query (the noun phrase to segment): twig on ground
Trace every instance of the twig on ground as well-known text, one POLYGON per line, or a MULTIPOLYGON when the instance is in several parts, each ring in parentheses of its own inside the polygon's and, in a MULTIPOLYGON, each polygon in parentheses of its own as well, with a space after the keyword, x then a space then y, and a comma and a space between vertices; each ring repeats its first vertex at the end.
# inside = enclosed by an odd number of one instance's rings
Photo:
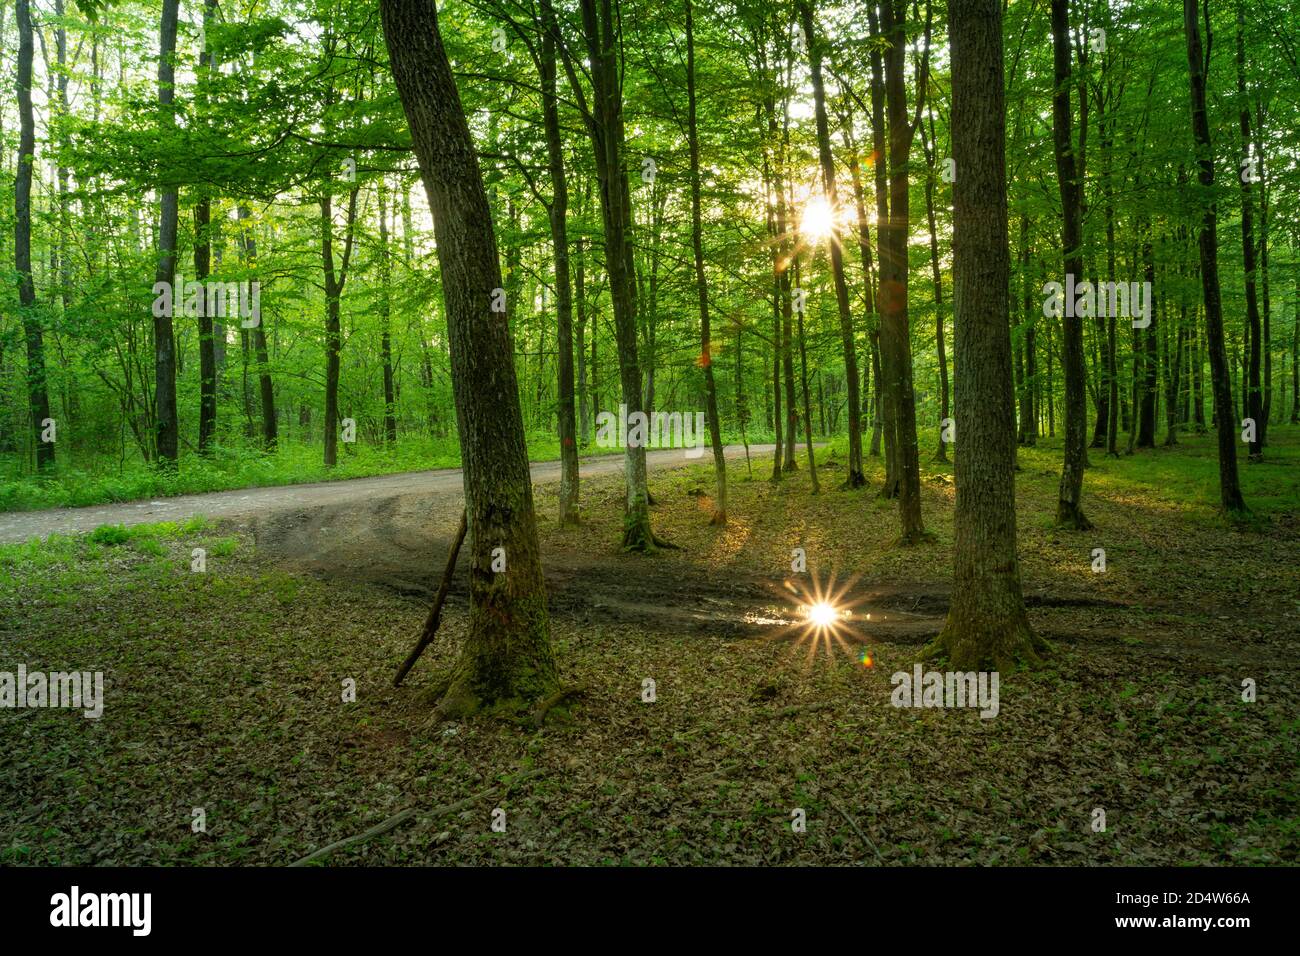
POLYGON ((853 819, 839 804, 832 800, 828 800, 831 806, 839 812, 862 840, 875 854, 878 860, 883 863, 883 858, 876 846, 867 836, 853 819))
MULTIPOLYGON (((390 831, 414 817, 419 811, 418 807, 412 806, 404 809, 362 833, 351 836, 327 845, 289 864, 293 867, 303 866, 321 859, 338 849, 363 842, 390 831)), ((532 769, 521 773, 503 784, 496 784, 477 794, 432 810, 423 818, 427 821, 455 813, 493 795, 504 785, 506 795, 518 784, 527 779, 541 775, 544 771, 540 769, 532 769)))

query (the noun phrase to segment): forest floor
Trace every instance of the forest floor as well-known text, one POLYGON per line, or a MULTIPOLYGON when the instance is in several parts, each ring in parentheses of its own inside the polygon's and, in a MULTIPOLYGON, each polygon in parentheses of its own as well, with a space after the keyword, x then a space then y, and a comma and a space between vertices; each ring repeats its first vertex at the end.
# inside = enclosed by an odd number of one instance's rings
POLYGON ((1055 648, 1043 670, 1001 675, 999 713, 891 707, 892 673, 911 670, 919 646, 941 628, 951 590, 952 468, 926 463, 922 505, 933 540, 913 548, 898 547, 896 504, 878 499, 879 460, 868 461, 868 490, 842 491, 843 449, 819 452, 822 495, 810 497, 806 466, 772 484, 770 458, 731 462, 731 520, 724 529, 708 526, 711 469, 703 464, 652 474, 655 531, 681 548, 645 556, 620 553, 622 478, 615 471, 583 482, 583 527, 556 526, 553 482, 536 489, 556 653, 563 680, 586 693, 539 728, 492 720, 436 723, 423 691, 456 654, 466 620, 464 583, 453 590, 439 637, 399 690, 390 679, 420 629, 460 509, 457 499, 414 490, 234 519, 138 526, 0 547, 0 669, 104 670, 107 693, 102 719, 52 709, 0 711, 0 864, 285 864, 411 810, 386 832, 331 852, 328 864, 1262 864, 1300 861, 1300 428, 1274 428, 1266 461, 1241 467, 1253 521, 1231 526, 1217 512, 1215 446, 1207 436, 1111 461, 1094 449, 1083 502, 1097 530, 1069 533, 1052 528, 1061 446, 1021 449, 1017 494, 1021 564, 1031 623, 1055 648), (837 642, 809 636, 787 583, 826 590, 833 580, 838 605, 852 611, 837 642), (792 549, 806 549, 809 574, 791 574, 792 549), (190 573, 192 547, 207 549, 206 573, 190 573), (1093 572, 1093 549, 1106 549, 1106 572, 1093 572), (807 817, 806 833, 791 828, 796 807, 807 817), (505 832, 491 829, 495 809, 505 810, 505 832), (346 680, 356 681, 356 702, 342 701, 346 680), (202 808, 206 831, 192 832, 194 809, 202 808), (1243 681, 1254 681, 1258 699, 1243 701, 1243 681), (644 679, 655 681, 655 701, 643 701, 644 679))

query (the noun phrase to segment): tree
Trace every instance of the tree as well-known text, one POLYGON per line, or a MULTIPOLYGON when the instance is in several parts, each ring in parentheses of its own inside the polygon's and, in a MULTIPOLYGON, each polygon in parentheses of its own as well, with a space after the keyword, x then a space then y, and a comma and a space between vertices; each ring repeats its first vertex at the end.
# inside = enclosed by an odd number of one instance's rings
POLYGON ((699 163, 699 142, 697 119, 694 24, 691 0, 686 0, 685 9, 687 56, 688 134, 690 161, 692 233, 693 258, 700 316, 701 342, 701 360, 705 383, 706 412, 709 424, 718 494, 711 521, 716 526, 727 522, 727 485, 725 461, 721 437, 713 362, 713 346, 710 322, 708 285, 705 270, 702 241, 701 191, 699 163))
POLYGON ((491 214, 476 154, 440 32, 434 0, 381 0, 381 16, 391 64, 433 217, 447 313, 452 378, 464 471, 464 489, 470 546, 470 609, 468 634, 459 661, 439 683, 444 715, 469 713, 484 707, 509 708, 554 692, 557 676, 549 640, 549 624, 509 322, 504 314, 491 310, 501 275, 491 214))
MULTIPOLYGON (((557 327, 557 346, 558 406, 561 470, 559 517, 562 526, 578 523, 579 471, 576 436, 573 352, 573 297, 570 279, 570 262, 567 224, 569 198, 558 110, 556 48, 557 25, 551 0, 541 0, 543 34, 539 66, 541 78, 544 122, 550 175, 552 182, 552 199, 547 210, 554 253, 557 327)), ((578 347, 582 353, 582 337, 580 332, 578 347)))
MULTIPOLYGON (((274 389, 270 372, 268 348, 264 317, 259 315, 252 331, 259 384, 263 444, 266 449, 274 450, 278 443, 278 428, 274 389)), ((251 213, 248 206, 241 204, 236 211, 240 226, 239 243, 244 264, 250 275, 256 275, 257 246, 250 220, 251 213)), ((248 331, 241 328, 246 338, 248 331)))
MULTIPOLYGON (((849 461, 845 488, 857 488, 865 484, 863 473, 859 386, 855 336, 843 260, 843 246, 838 232, 832 228, 828 239, 844 358, 848 401, 849 461)), ((831 151, 822 68, 822 53, 819 39, 814 30, 813 6, 811 0, 800 0, 798 7, 802 28, 807 42, 813 90, 819 160, 822 174, 822 185, 829 208, 836 211, 839 207, 835 166, 831 151)))
MULTIPOLYGON (((1053 134, 1059 190, 1062 204, 1062 239, 1065 273, 1076 281, 1083 281, 1081 212, 1080 205, 1081 186, 1077 178, 1070 106, 1071 53, 1068 0, 1051 0, 1051 9, 1054 61, 1053 134)), ((1065 302, 1062 317, 1062 361, 1065 378, 1065 416, 1064 459, 1059 491, 1056 520, 1057 525, 1077 530, 1088 530, 1093 526, 1081 509, 1081 495, 1087 452, 1087 418, 1086 371, 1084 367, 1083 323, 1072 302, 1065 302)))
MULTIPOLYGON (((200 388, 200 410, 198 446, 201 453, 208 452, 215 438, 217 420, 216 363, 216 349, 213 316, 208 297, 205 293, 201 298, 199 320, 200 388)), ((212 246, 211 199, 206 189, 201 189, 194 210, 195 223, 194 260, 196 281, 203 285, 210 274, 212 246)), ((196 98, 206 108, 206 87, 217 70, 216 54, 209 47, 208 41, 216 7, 216 0, 204 0, 203 15, 203 37, 205 44, 200 51, 199 94, 196 98)))
MULTIPOLYGON (((178 190, 174 184, 163 184, 161 188, 158 239, 158 263, 155 278, 155 294, 170 288, 172 309, 155 308, 154 312, 155 400, 154 422, 156 459, 161 468, 174 469, 177 465, 179 434, 176 389, 176 359, 172 312, 183 297, 183 290, 174 289, 178 220, 178 190)), ((159 34, 160 42, 158 79, 159 127, 164 132, 174 129, 174 60, 177 32, 179 0, 163 0, 159 34)))
POLYGON ((902 544, 915 544, 925 537, 920 500, 920 469, 908 310, 908 262, 907 245, 910 217, 910 188, 909 167, 910 149, 926 101, 932 11, 928 1, 922 58, 917 70, 915 113, 909 117, 906 98, 905 75, 906 52, 905 3, 888 0, 881 5, 881 28, 889 46, 884 57, 885 95, 889 134, 889 216, 878 229, 880 252, 880 285, 877 299, 881 314, 881 346, 884 389, 892 406, 896 472, 902 544))
MULTIPOLYGON (((1203 191, 1202 203, 1204 208, 1198 240, 1204 305, 1206 314, 1206 338, 1210 364, 1214 413, 1218 439, 1221 505, 1230 515, 1247 512, 1239 483, 1236 454, 1236 430, 1224 337, 1217 251, 1217 205, 1213 197, 1215 171, 1206 103, 1206 71, 1207 59, 1203 53, 1199 24, 1199 0, 1184 0, 1184 25, 1188 58, 1192 126, 1197 152, 1198 179, 1203 191)), ((1207 5, 1206 12, 1206 44, 1212 42, 1207 5)))
POLYGON ((945 656, 951 669, 1009 668, 1021 662, 1035 662, 1047 646, 1030 628, 1024 606, 1017 560, 1014 472, 1016 443, 1008 294, 1010 267, 1007 209, 1001 0, 948 0, 953 104, 952 149, 957 173, 953 186, 953 269, 955 404, 961 431, 955 449, 955 573, 952 602, 944 628, 930 647, 929 654, 945 656))
MULTIPOLYGON (((1261 379, 1261 321, 1257 288, 1257 271, 1252 176, 1244 172, 1239 178, 1242 202, 1241 226, 1246 308, 1249 339, 1248 366, 1248 381, 1243 383, 1246 416, 1255 423, 1254 435, 1249 447, 1249 458, 1254 461, 1262 458, 1263 437, 1267 422, 1262 402, 1261 379)), ((1245 80, 1244 13, 1242 3, 1238 0, 1236 12, 1236 68, 1241 144, 1244 156, 1248 158, 1251 150, 1251 110, 1245 80)), ((1255 163, 1262 161, 1262 157, 1255 155, 1255 163)))
MULTIPOLYGON (((645 414, 637 343, 637 311, 631 194, 626 159, 620 52, 620 29, 610 0, 581 0, 581 17, 592 91, 590 109, 578 77, 578 70, 564 45, 559 45, 569 81, 592 142, 599 185, 604 234, 606 268, 614 314, 622 400, 628 419, 645 414)), ((626 550, 649 551, 666 543, 655 537, 650 524, 645 445, 631 440, 632 427, 625 451, 626 492, 623 545, 626 550)))
POLYGON ((15 188, 15 266, 18 282, 19 305, 26 343, 27 365, 27 387, 37 466, 40 471, 51 467, 55 464, 54 442, 43 440, 42 434, 51 415, 46 378, 43 332, 37 315, 31 256, 31 198, 35 143, 31 92, 33 47, 29 0, 17 0, 17 22, 19 34, 17 65, 17 89, 20 118, 20 137, 15 188))

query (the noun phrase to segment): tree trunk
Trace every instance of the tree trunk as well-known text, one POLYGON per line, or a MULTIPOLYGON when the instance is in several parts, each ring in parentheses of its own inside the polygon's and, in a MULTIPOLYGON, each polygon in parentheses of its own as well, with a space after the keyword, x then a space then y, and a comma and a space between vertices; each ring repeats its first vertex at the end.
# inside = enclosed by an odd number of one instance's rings
MULTIPOLYGON (((876 387, 878 429, 884 441, 885 477, 880 494, 884 499, 897 498, 899 491, 894 399, 892 390, 885 386, 886 363, 885 354, 885 337, 882 301, 885 297, 885 228, 889 220, 890 197, 888 171, 892 158, 887 156, 886 141, 885 106, 886 95, 883 64, 879 44, 873 43, 870 49, 872 134, 875 173, 874 180, 876 200, 878 286, 875 301, 877 316, 876 340, 878 364, 873 365, 876 387)), ((876 5, 871 3, 868 7, 869 26, 873 38, 882 39, 876 5)), ((878 443, 873 432, 873 448, 878 443)))
POLYGON ((927 140, 925 125, 921 128, 923 149, 926 157, 928 174, 925 187, 927 219, 935 302, 936 345, 940 379, 940 426, 938 430, 939 438, 936 451, 936 461, 947 462, 947 443, 944 439, 944 422, 949 416, 950 406, 949 383, 943 312, 943 290, 938 249, 934 198, 936 173, 937 146, 932 114, 929 119, 930 136, 927 140))
MULTIPOLYGON (((205 291, 200 300, 199 328, 200 382, 200 412, 198 438, 198 448, 201 454, 208 453, 215 438, 217 411, 217 374, 216 343, 213 311, 214 297, 207 296, 205 291)), ((211 270, 212 245, 211 202, 206 190, 201 190, 195 206, 195 241, 194 250, 195 280, 204 286, 211 270)), ((196 97, 205 113, 207 102, 206 88, 217 68, 216 55, 208 49, 206 42, 216 6, 216 0, 204 0, 203 19, 205 46, 200 54, 199 91, 196 97)))
MULTIPOLYGON (((1262 459, 1263 436, 1264 432, 1261 381, 1261 321, 1257 294, 1256 253, 1254 230, 1254 204, 1251 177, 1244 173, 1238 177, 1242 200, 1241 230, 1242 234, 1247 327, 1249 336, 1248 373, 1244 385, 1244 415, 1255 423, 1253 439, 1249 445, 1249 460, 1262 459)), ((1251 131, 1250 108, 1245 84, 1244 17, 1242 3, 1238 0, 1236 14, 1236 73, 1242 155, 1248 156, 1251 148, 1251 131)), ((1255 161, 1263 161, 1258 155, 1255 161)))
MULTIPOLYGON (((259 383, 263 442, 267 451, 274 451, 278 444, 278 427, 274 391, 270 370, 267 340, 263 318, 258 314, 251 330, 259 383)), ((249 277, 244 281, 255 282, 257 247, 250 220, 251 214, 247 206, 242 204, 238 207, 237 214, 240 225, 240 247, 245 270, 249 277)), ((241 338, 247 343, 248 331, 241 327, 241 338)), ((246 395, 246 406, 251 404, 246 395)), ((245 343, 245 357, 248 348, 245 343)), ((247 394, 247 381, 244 388, 247 394)), ((248 413, 251 421, 251 408, 248 413)))
MULTIPOLYGON (((882 28, 890 44, 885 56, 886 100, 890 138, 889 161, 890 215, 880 231, 881 261, 879 299, 881 319, 882 370, 885 391, 893 407, 899 506, 902 544, 918 543, 925 535, 921 513, 919 456, 908 312, 908 267, 907 240, 909 229, 909 151, 917 123, 908 116, 905 82, 906 41, 903 3, 895 9, 892 0, 882 3, 882 28)), ((928 1, 922 71, 917 82, 917 118, 925 100, 930 33, 928 1)))
MULTIPOLYGON (((157 463, 165 470, 176 470, 179 440, 176 389, 176 362, 172 310, 155 309, 154 324, 155 380, 155 442, 157 463)), ((158 76, 159 123, 164 135, 176 125, 172 106, 174 97, 174 60, 177 32, 179 0, 163 0, 160 27, 160 46, 158 76)), ((178 191, 173 187, 164 187, 160 200, 158 262, 155 278, 155 295, 160 287, 171 289, 173 309, 183 298, 183 290, 174 289, 178 218, 178 191)))
MULTIPOLYGON (((637 311, 630 189, 626 165, 622 91, 619 66, 620 38, 611 0, 581 0, 580 6, 593 94, 590 113, 586 117, 595 155, 603 220, 606 266, 613 309, 622 398, 628 417, 644 414, 641 375, 637 343, 637 311)), ((623 545, 626 550, 649 551, 662 544, 653 533, 650 523, 645 445, 629 442, 625 449, 626 494, 623 545)), ((577 98, 582 94, 575 73, 566 62, 566 69, 577 98)))
POLYGON ((380 345, 384 407, 384 433, 387 446, 395 446, 397 438, 396 403, 392 354, 390 317, 391 311, 391 269, 387 198, 384 178, 381 174, 377 191, 380 243, 379 261, 380 280, 382 288, 380 302, 381 338, 380 345))
POLYGON ((1239 513, 1247 511, 1239 484, 1236 454, 1236 429, 1232 411, 1232 396, 1228 380, 1228 367, 1224 338, 1217 256, 1217 206, 1213 199, 1214 163, 1206 105, 1206 80, 1199 23, 1198 0, 1184 0, 1184 19, 1189 65, 1189 80, 1193 131, 1198 153, 1199 181, 1203 189, 1202 200, 1205 204, 1199 242, 1202 283, 1206 314, 1206 336, 1211 368, 1211 381, 1218 438, 1221 504, 1229 513, 1239 513))
POLYGON ((702 223, 695 71, 694 23, 692 0, 685 0, 685 27, 687 50, 688 134, 690 165, 693 258, 700 316, 701 356, 705 385, 706 414, 708 419, 715 467, 717 497, 711 521, 713 525, 725 525, 727 520, 727 485, 725 461, 719 423, 714 372, 707 282, 702 247, 702 223))
MULTIPOLYGON (((1158 298, 1152 297, 1150 322, 1147 328, 1138 331, 1141 356, 1142 375, 1140 387, 1140 406, 1138 414, 1137 446, 1143 448, 1155 448, 1157 387, 1158 383, 1158 363, 1156 331, 1163 318, 1158 315, 1158 298)), ((1142 251, 1144 266, 1144 279, 1155 289, 1155 273, 1153 247, 1149 235, 1143 240, 1142 251)))
MULTIPOLYGON (((1070 102, 1071 50, 1067 0, 1051 0, 1054 61, 1053 134, 1058 180, 1063 210, 1062 238, 1065 274, 1082 282, 1080 186, 1076 174, 1070 102)), ((1077 315, 1072 303, 1067 302, 1062 317, 1062 362, 1065 379, 1065 416, 1064 459, 1058 497, 1056 525, 1079 530, 1089 530, 1092 526, 1081 509, 1081 494, 1087 451, 1087 403, 1081 317, 1077 315)))
POLYGON ((31 258, 31 190, 35 148, 34 123, 31 93, 33 50, 33 39, 29 0, 17 0, 17 21, 19 36, 17 64, 17 90, 19 107, 20 135, 15 187, 15 268, 17 273, 19 305, 26 345, 27 365, 26 379, 37 470, 51 469, 55 462, 54 442, 41 439, 50 413, 45 362, 43 331, 37 314, 31 258))
POLYGON ((946 658, 948 667, 956 670, 1013 669, 1020 664, 1036 662, 1048 646, 1030 628, 1023 601, 1016 550, 1014 397, 1011 365, 1008 289, 1010 262, 1008 242, 1001 0, 949 0, 953 114, 963 119, 952 128, 952 146, 958 174, 953 185, 953 283, 956 375, 962 386, 956 390, 956 417, 962 430, 955 449, 954 580, 952 604, 944 627, 927 652, 946 658))
MULTIPOLYGON (((843 260, 843 248, 840 234, 832 227, 828 241, 840 326, 848 402, 848 473, 844 487, 856 488, 865 485, 863 473, 858 370, 855 335, 843 260)), ((822 71, 822 54, 820 42, 814 31, 812 0, 799 0, 798 10, 809 53, 819 156, 826 201, 834 214, 839 208, 835 166, 831 150, 822 71)))
POLYGON ((468 630, 459 661, 440 683, 443 715, 470 713, 482 707, 507 709, 551 695, 559 682, 550 646, 548 617, 509 323, 505 315, 490 309, 501 279, 491 213, 470 134, 438 27, 434 0, 381 0, 381 14, 394 78, 406 115, 434 222, 447 316, 451 369, 464 471, 464 491, 470 546, 470 606, 468 630))
POLYGON ((573 300, 570 277, 567 223, 569 197, 558 111, 556 57, 555 45, 557 28, 551 0, 542 0, 543 34, 540 59, 544 121, 553 194, 548 212, 554 253, 557 326, 558 429, 560 443, 561 473, 559 504, 559 521, 562 527, 578 524, 579 469, 575 414, 575 393, 573 349, 573 300))

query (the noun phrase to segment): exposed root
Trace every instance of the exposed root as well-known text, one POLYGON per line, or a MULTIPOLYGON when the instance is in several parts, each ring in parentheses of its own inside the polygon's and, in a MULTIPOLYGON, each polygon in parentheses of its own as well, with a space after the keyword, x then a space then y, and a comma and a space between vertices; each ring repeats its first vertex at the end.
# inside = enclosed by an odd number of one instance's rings
POLYGON ((538 728, 543 726, 550 711, 568 699, 577 697, 586 696, 587 688, 581 685, 574 685, 562 689, 551 695, 539 703, 534 709, 532 715, 533 725, 538 728))
POLYGON ((1079 506, 1064 500, 1058 500, 1058 508, 1056 518, 1056 527, 1072 530, 1083 531, 1093 530, 1094 526, 1086 517, 1079 506))

